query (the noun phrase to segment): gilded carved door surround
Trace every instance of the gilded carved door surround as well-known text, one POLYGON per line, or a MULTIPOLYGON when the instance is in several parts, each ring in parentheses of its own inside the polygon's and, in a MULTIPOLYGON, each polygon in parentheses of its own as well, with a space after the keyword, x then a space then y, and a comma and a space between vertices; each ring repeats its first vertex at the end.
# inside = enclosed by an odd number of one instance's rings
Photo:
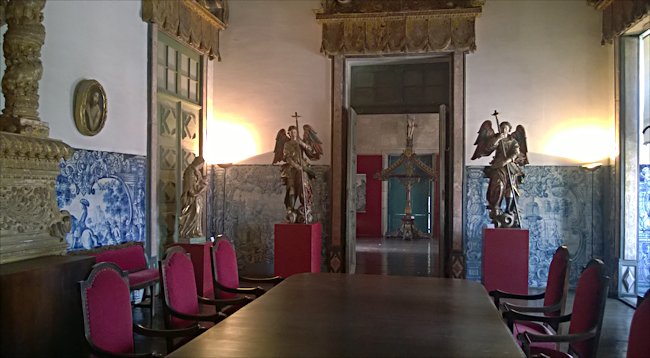
POLYGON ((348 270, 346 266, 346 235, 347 151, 347 132, 348 110, 346 100, 346 71, 348 58, 357 57, 382 56, 406 56, 416 54, 447 54, 452 60, 452 95, 448 115, 441 119, 441 131, 446 130, 446 142, 441 144, 441 177, 446 195, 443 200, 442 237, 440 241, 441 267, 445 277, 465 278, 465 261, 463 243, 463 177, 464 171, 465 53, 475 50, 475 19, 481 12, 485 0, 466 0, 453 2, 406 0, 349 1, 325 0, 316 18, 322 25, 322 37, 321 50, 332 62, 332 132, 331 223, 331 241, 327 255, 327 267, 330 272, 344 272, 348 270))

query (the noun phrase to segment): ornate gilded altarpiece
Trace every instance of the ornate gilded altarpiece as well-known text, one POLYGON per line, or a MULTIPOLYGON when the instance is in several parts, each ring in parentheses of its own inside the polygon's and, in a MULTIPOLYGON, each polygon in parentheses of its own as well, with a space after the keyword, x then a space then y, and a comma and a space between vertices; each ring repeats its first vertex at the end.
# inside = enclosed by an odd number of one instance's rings
POLYGON ((62 214, 57 207, 54 187, 60 159, 70 157, 72 149, 62 141, 49 139, 49 125, 41 120, 38 111, 38 89, 43 70, 40 55, 45 38, 45 29, 43 25, 43 10, 46 0, 18 1, 0 0, 0 26, 8 25, 3 41, 3 52, 6 68, 2 78, 2 90, 5 100, 5 105, 0 116, 0 264, 42 256, 64 254, 66 247, 63 238, 70 228, 70 217, 62 214))
POLYGON ((324 0, 316 18, 322 25, 321 52, 332 59, 332 148, 331 243, 327 258, 329 271, 340 272, 345 270, 346 251, 352 251, 349 242, 346 201, 347 185, 345 175, 348 165, 346 155, 347 112, 345 94, 347 59, 355 57, 396 56, 423 54, 447 54, 451 59, 453 84, 449 115, 442 127, 453 131, 448 137, 449 159, 441 172, 441 177, 447 184, 443 239, 440 246, 441 259, 445 276, 459 278, 465 277, 465 258, 463 248, 462 206, 464 113, 464 54, 476 49, 475 22, 477 16, 481 13, 484 0, 465 0, 453 1, 431 0, 324 0))

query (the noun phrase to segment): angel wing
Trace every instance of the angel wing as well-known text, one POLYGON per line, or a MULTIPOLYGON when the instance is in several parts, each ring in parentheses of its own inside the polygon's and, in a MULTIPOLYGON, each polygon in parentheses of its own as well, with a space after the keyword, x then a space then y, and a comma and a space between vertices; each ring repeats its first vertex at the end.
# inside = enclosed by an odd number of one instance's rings
POLYGON ((481 157, 490 155, 492 151, 490 147, 488 139, 493 137, 495 133, 492 127, 492 122, 489 120, 485 120, 482 124, 478 132, 478 135, 474 143, 476 146, 474 153, 471 158, 472 160, 477 159, 481 157))
POLYGON ((311 126, 307 124, 303 126, 303 141, 307 144, 313 149, 313 153, 307 153, 307 156, 312 160, 316 160, 320 159, 320 158, 323 153, 322 145, 322 141, 318 138, 317 133, 311 126))
POLYGON ((279 130, 276 136, 276 141, 274 149, 274 156, 272 164, 273 164, 284 161, 284 145, 289 139, 289 138, 286 133, 286 129, 283 129, 279 130))
POLYGON ((525 129, 522 125, 518 125, 515 130, 511 135, 518 143, 520 148, 520 154, 516 160, 517 164, 522 165, 530 164, 527 157, 527 141, 525 129))

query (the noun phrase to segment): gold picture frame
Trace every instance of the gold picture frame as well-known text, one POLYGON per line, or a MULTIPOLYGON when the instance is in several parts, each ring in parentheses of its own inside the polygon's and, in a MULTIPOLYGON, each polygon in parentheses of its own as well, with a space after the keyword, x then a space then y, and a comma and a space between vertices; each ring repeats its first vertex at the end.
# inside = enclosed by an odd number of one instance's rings
POLYGON ((93 136, 99 133, 104 127, 107 115, 107 100, 105 91, 99 82, 92 79, 80 81, 75 90, 74 101, 74 116, 75 124, 80 133, 87 136, 93 136))

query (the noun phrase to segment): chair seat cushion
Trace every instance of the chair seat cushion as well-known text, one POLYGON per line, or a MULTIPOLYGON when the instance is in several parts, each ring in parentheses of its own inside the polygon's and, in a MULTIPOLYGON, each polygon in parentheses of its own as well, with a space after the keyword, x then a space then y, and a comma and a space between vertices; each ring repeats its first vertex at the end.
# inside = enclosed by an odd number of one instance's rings
POLYGON ((131 273, 128 274, 129 284, 131 289, 136 289, 145 287, 155 283, 159 281, 159 271, 156 269, 147 269, 131 273))
POLYGON ((129 271, 136 271, 148 268, 147 267, 145 257, 144 248, 140 245, 131 245, 133 246, 122 247, 103 251, 93 254, 96 258, 96 262, 112 262, 118 265, 122 270, 129 271))
POLYGON ((539 347, 532 347, 530 351, 531 358, 532 357, 539 356, 553 358, 573 358, 572 356, 567 353, 559 351, 558 350, 539 347))
MULTIPOLYGON (((515 337, 519 337, 519 335, 525 332, 529 332, 530 334, 545 335, 554 335, 555 333, 541 323, 529 321, 516 321, 513 327, 513 333, 515 337)), ((543 348, 551 350, 557 350, 557 344, 553 342, 532 342, 531 347, 539 348, 543 348)))

